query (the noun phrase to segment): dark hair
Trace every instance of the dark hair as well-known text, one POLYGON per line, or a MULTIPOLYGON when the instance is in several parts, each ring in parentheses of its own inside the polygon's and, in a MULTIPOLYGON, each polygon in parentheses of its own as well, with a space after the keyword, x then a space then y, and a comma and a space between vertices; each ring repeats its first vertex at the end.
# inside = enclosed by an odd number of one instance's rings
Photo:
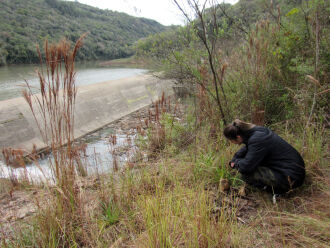
POLYGON ((254 127, 255 125, 251 123, 244 122, 238 119, 235 119, 232 124, 230 124, 224 129, 223 133, 226 138, 232 140, 236 140, 237 138, 237 136, 244 136, 244 135, 246 132, 247 131, 254 127))

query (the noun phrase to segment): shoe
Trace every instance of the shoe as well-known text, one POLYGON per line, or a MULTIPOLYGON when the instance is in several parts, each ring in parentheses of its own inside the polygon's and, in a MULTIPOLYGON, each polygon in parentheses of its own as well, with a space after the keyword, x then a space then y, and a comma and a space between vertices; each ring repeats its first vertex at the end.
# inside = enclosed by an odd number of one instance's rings
POLYGON ((277 198, 285 196, 281 194, 273 194, 272 200, 274 205, 277 203, 277 198))
POLYGON ((245 183, 244 185, 243 185, 239 188, 238 195, 242 197, 248 196, 247 195, 247 187, 245 183))
POLYGON ((272 199, 274 206, 276 203, 276 199, 277 195, 275 194, 274 193, 272 199))

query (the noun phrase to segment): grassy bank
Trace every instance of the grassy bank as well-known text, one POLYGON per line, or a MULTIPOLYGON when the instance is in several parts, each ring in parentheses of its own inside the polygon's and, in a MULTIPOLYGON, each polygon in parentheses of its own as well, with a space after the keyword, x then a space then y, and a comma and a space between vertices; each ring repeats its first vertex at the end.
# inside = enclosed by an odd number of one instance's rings
POLYGON ((314 127, 306 131, 306 137, 303 142, 303 133, 292 133, 285 130, 285 125, 277 128, 280 135, 291 143, 302 153, 306 163, 307 179, 303 187, 278 200, 276 204, 272 203, 271 195, 251 188, 248 193, 240 192, 242 182, 236 172, 228 168, 227 163, 238 148, 229 144, 221 135, 213 136, 209 126, 204 126, 195 131, 193 117, 187 111, 179 119, 172 118, 174 107, 172 103, 172 110, 165 113, 159 113, 159 122, 154 114, 147 130, 149 139, 140 145, 145 153, 149 153, 149 161, 131 162, 121 169, 108 175, 98 175, 90 178, 76 177, 73 186, 78 193, 70 208, 70 212, 57 204, 63 193, 59 187, 47 187, 42 190, 47 193, 34 196, 38 211, 36 215, 13 227, 15 231, 9 236, 2 236, 2 247, 311 247, 326 247, 329 241, 329 175, 325 156, 326 148, 325 130, 314 127), (196 134, 192 140, 192 133, 196 134))
MULTIPOLYGON (((74 57, 80 45, 80 39, 72 53, 68 48, 66 41, 52 47, 47 59, 48 75, 40 74, 41 89, 49 82, 48 90, 38 101, 42 118, 41 126, 56 159, 54 165, 54 186, 44 185, 42 189, 45 193, 32 196, 38 211, 33 217, 17 223, 11 233, 3 231, 2 242, 3 247, 329 247, 330 240, 329 181, 329 167, 327 162, 328 139, 328 88, 327 59, 328 55, 326 1, 298 1, 292 5, 284 1, 281 6, 267 6, 265 19, 245 27, 239 18, 230 18, 225 5, 214 6, 206 11, 193 0, 191 7, 198 18, 172 36, 165 34, 140 43, 141 55, 148 56, 156 64, 164 64, 165 75, 178 80, 178 88, 184 88, 191 97, 178 103, 163 96, 152 108, 136 129, 140 134, 136 140, 140 153, 122 168, 115 166, 113 173, 89 177, 82 173, 79 147, 69 145, 63 150, 62 143, 71 144, 75 95, 74 74, 74 57), (227 166, 238 147, 228 143, 222 133, 224 126, 236 117, 271 128, 296 148, 304 158, 307 176, 303 186, 288 193, 273 202, 271 195, 252 188, 245 189, 239 174, 227 166), (58 88, 64 88, 64 100, 59 99, 58 88), (65 69, 57 62, 57 57, 65 60, 65 69), (234 47, 225 46, 235 39, 239 44, 232 43, 234 47), (64 86, 60 85, 60 78, 64 78, 64 86)), ((32 94, 25 93, 26 101, 31 105, 32 94)), ((12 190, 6 196, 12 197, 12 190)))

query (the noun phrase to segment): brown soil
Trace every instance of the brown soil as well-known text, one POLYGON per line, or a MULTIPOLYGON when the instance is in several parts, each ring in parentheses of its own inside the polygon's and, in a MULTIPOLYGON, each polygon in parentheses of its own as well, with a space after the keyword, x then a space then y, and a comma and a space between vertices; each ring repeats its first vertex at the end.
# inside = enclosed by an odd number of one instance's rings
POLYGON ((24 220, 35 214, 37 210, 37 207, 35 203, 35 199, 42 193, 40 190, 34 190, 30 191, 26 190, 12 190, 7 193, 0 195, 0 221, 1 225, 0 226, 1 236, 7 237, 12 232, 14 227, 17 222, 24 220))

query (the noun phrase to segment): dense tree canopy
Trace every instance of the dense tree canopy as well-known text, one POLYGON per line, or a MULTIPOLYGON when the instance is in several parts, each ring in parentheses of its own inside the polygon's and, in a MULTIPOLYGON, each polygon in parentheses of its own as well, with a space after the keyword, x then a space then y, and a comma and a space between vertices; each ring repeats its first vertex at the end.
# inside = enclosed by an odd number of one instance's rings
POLYGON ((26 63, 37 62, 38 58, 35 47, 36 44, 42 44, 45 39, 52 41, 57 41, 64 37, 71 41, 76 41, 83 33, 88 32, 89 34, 84 42, 85 44, 78 54, 78 59, 112 59, 126 57, 132 54, 131 45, 140 38, 165 30, 164 26, 150 19, 132 17, 126 14, 107 10, 103 10, 75 2, 69 2, 57 0, 31 0, 27 1, 17 0, 2 0, 0 3, 0 64, 13 63, 26 63))

